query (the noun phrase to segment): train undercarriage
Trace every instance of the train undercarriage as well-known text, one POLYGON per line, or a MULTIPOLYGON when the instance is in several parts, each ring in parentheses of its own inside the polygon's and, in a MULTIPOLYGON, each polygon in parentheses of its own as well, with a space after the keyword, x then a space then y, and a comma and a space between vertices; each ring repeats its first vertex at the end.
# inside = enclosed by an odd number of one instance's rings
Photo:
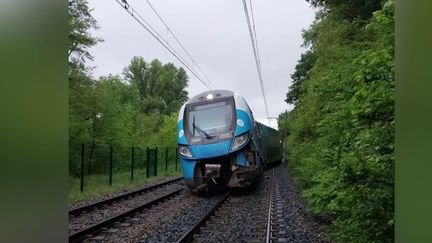
POLYGON ((194 168, 194 177, 190 180, 186 180, 186 185, 195 192, 208 191, 227 187, 231 188, 246 187, 251 185, 259 176, 262 171, 262 167, 258 166, 255 162, 256 160, 253 152, 244 150, 232 155, 231 155, 207 159, 202 159, 197 161, 194 168))

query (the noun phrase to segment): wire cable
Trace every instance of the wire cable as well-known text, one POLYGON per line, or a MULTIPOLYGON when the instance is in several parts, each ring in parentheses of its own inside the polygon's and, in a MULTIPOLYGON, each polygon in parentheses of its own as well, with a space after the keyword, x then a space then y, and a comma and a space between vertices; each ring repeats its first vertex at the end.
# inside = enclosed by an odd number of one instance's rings
POLYGON ((183 57, 180 56, 174 49, 166 40, 164 40, 158 32, 152 28, 150 24, 144 20, 144 19, 136 10, 131 7, 129 3, 125 0, 115 0, 118 4, 124 8, 126 12, 128 12, 144 29, 148 32, 163 46, 179 61, 197 78, 200 82, 210 90, 211 90, 208 83, 201 79, 201 78, 186 62, 183 57))
POLYGON ((261 74, 262 73, 261 64, 261 60, 259 51, 258 40, 256 34, 255 22, 254 17, 253 11, 252 0, 249 0, 250 9, 251 13, 252 21, 253 31, 254 35, 255 45, 257 53, 258 61, 260 69, 261 74))
POLYGON ((192 61, 193 65, 194 63, 200 71, 202 75, 206 78, 207 82, 216 89, 215 85, 214 85, 195 60, 192 56, 186 49, 184 46, 173 32, 170 27, 169 27, 161 16, 150 2, 149 0, 146 0, 148 4, 153 11, 158 17, 159 19, 167 29, 169 33, 173 36, 176 41, 183 50, 192 61))
POLYGON ((260 61, 258 54, 257 46, 257 42, 254 39, 254 33, 252 28, 247 5, 246 0, 242 0, 243 2, 244 11, 247 23, 251 41, 257 69, 260 85, 264 101, 265 108, 267 117, 269 117, 268 108, 265 94, 262 76, 260 61))

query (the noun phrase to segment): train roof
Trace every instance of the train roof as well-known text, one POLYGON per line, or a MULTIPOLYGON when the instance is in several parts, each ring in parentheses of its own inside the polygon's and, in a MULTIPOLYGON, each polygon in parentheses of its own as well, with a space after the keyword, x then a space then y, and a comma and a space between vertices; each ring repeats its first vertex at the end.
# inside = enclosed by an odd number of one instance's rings
POLYGON ((196 95, 187 101, 186 104, 204 101, 209 96, 207 95, 211 95, 216 98, 231 97, 232 97, 236 94, 234 92, 227 90, 209 90, 211 91, 206 91, 202 93, 196 95))
POLYGON ((266 125, 260 122, 256 121, 256 123, 260 124, 259 125, 271 130, 276 131, 277 131, 279 130, 272 127, 266 125))
POLYGON ((178 121, 179 121, 184 118, 183 117, 185 108, 188 104, 191 104, 198 103, 210 100, 216 100, 231 97, 233 97, 236 105, 236 109, 242 110, 246 112, 251 118, 253 121, 253 117, 252 112, 245 99, 240 95, 232 91, 226 90, 210 90, 201 93, 194 96, 185 103, 183 105, 180 109, 180 111, 178 117, 178 121))

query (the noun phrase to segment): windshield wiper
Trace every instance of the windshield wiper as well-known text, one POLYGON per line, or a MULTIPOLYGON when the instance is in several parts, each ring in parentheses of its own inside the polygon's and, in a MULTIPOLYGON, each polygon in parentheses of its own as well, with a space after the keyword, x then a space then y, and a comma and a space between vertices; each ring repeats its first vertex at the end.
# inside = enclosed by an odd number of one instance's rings
POLYGON ((207 139, 212 139, 214 136, 209 135, 209 134, 195 124, 195 116, 193 116, 193 124, 192 122, 193 128, 193 134, 195 134, 195 129, 196 129, 207 137, 207 139))

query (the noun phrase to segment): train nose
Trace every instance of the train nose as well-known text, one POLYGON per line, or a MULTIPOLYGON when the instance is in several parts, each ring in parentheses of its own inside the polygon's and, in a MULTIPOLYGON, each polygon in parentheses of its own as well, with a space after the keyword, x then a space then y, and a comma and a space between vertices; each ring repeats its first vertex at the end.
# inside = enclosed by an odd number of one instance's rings
POLYGON ((228 141, 222 141, 210 144, 196 145, 191 145, 189 146, 193 155, 198 159, 202 159, 211 158, 227 155, 231 146, 231 140, 226 140, 228 141))

